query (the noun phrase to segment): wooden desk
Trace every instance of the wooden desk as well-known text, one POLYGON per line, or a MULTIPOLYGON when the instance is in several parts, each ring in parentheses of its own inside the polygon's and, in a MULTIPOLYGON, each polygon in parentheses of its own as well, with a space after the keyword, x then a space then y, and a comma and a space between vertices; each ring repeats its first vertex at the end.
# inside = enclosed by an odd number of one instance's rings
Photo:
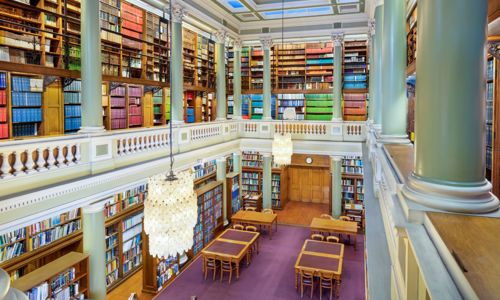
POLYGON ((297 288, 300 274, 300 270, 305 270, 312 271, 315 276, 320 276, 320 273, 326 273, 333 274, 333 277, 337 284, 336 291, 337 296, 339 292, 342 270, 344 249, 344 245, 340 243, 333 243, 309 240, 306 240, 299 254, 295 264, 295 288, 297 288))
POLYGON ((350 221, 334 220, 322 218, 314 218, 310 224, 310 228, 311 232, 324 232, 345 234, 354 236, 354 249, 356 249, 356 238, 358 229, 357 222, 350 221))
POLYGON ((210 243, 206 248, 201 251, 202 255, 211 254, 220 257, 231 258, 236 264, 236 275, 239 279, 239 266, 244 257, 247 257, 247 265, 248 263, 248 250, 257 240, 260 234, 256 232, 244 231, 232 229, 227 229, 217 238, 210 243))
POLYGON ((274 222, 276 231, 277 231, 277 214, 272 214, 259 212, 239 210, 236 214, 231 217, 232 223, 240 223, 249 224, 268 227, 269 233, 269 238, 272 239, 272 226, 274 222))

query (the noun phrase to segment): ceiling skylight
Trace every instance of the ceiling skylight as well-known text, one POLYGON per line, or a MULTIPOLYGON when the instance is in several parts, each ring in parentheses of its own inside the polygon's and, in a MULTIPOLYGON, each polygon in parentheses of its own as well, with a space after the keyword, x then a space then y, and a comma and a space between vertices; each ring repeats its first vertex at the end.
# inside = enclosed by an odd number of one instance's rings
MULTIPOLYGON (((333 14, 332 6, 322 6, 320 7, 303 8, 295 9, 286 9, 284 12, 284 18, 304 17, 308 17, 333 14)), ((276 10, 274 11, 269 11, 261 12, 262 16, 267 19, 276 19, 282 17, 282 10, 276 10)))

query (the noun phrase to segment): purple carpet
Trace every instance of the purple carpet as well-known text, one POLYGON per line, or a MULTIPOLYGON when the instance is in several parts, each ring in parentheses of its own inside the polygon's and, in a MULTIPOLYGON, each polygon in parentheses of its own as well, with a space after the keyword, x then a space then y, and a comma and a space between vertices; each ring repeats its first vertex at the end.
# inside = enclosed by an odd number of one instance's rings
MULTIPOLYGON (((244 265, 240 269, 240 279, 235 281, 235 274, 229 286, 226 273, 224 282, 219 282, 220 275, 218 271, 216 281, 212 281, 210 272, 206 282, 201 272, 202 262, 200 257, 174 281, 165 291, 158 295, 155 299, 170 300, 190 300, 193 295, 198 300, 222 300, 226 299, 239 300, 275 299, 280 300, 301 299, 300 294, 294 287, 294 265, 304 241, 310 234, 308 228, 282 225, 278 225, 278 232, 273 233, 273 240, 269 240, 267 234, 260 237, 260 253, 256 255, 249 266, 244 265)), ((358 235, 357 242, 357 248, 356 252, 351 244, 345 246, 342 282, 339 299, 360 300, 365 298, 364 257, 364 235, 358 235)), ((313 299, 319 299, 319 289, 316 285, 313 299)), ((309 299, 308 289, 304 291, 304 299, 309 299)), ((328 299, 328 293, 324 292, 323 299, 328 299)))

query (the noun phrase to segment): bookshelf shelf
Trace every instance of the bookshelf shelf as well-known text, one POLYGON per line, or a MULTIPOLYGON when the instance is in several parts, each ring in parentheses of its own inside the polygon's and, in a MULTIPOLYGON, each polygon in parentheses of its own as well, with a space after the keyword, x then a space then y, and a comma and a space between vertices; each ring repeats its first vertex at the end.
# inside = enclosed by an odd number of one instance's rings
POLYGON ((348 216, 353 220, 357 222, 360 229, 364 229, 364 191, 363 168, 362 158, 355 156, 347 156, 342 159, 342 191, 343 213, 348 216))
POLYGON ((47 264, 14 281, 12 286, 26 293, 32 299, 43 299, 47 298, 56 299, 76 299, 82 297, 89 298, 89 268, 88 255, 76 252, 71 252, 47 264))
POLYGON ((366 42, 367 41, 361 40, 355 41, 347 41, 344 43, 343 76, 344 111, 343 109, 344 120, 353 121, 362 121, 366 120, 367 114, 367 103, 366 105, 368 88, 368 54, 366 42))

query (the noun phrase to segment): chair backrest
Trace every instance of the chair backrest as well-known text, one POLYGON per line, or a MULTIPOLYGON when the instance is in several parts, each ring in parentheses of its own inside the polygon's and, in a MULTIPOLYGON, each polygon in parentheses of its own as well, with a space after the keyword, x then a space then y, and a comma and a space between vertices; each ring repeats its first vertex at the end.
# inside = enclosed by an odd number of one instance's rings
POLYGON ((234 226, 233 224, 233 229, 242 230, 244 230, 244 226, 239 224, 235 224, 234 226))
POLYGON ((313 271, 306 270, 304 269, 300 269, 300 272, 301 278, 306 279, 313 279, 314 273, 313 271))
POLYGON ((212 254, 205 254, 204 256, 205 260, 205 263, 211 262, 215 262, 217 258, 216 255, 212 254))
POLYGON ((322 241, 324 240, 324 236, 320 234, 312 234, 311 237, 311 239, 316 240, 322 241))
POLYGON ((248 231, 257 232, 257 228, 255 226, 249 225, 248 227, 247 225, 245 229, 248 231))
POLYGON ((262 209, 262 213, 272 214, 275 212, 271 209, 267 208, 263 210, 262 209))
POLYGON ((340 218, 339 219, 343 221, 351 221, 351 218, 347 216, 340 216, 340 218))
POLYGON ((333 279, 333 273, 327 272, 320 272, 320 279, 326 281, 334 280, 333 279))
POLYGON ((328 236, 326 239, 327 243, 328 242, 338 243, 339 242, 339 238, 334 236, 328 236))
POLYGON ((256 211, 256 208, 254 207, 245 207, 245 210, 248 211, 256 211))
POLYGON ((321 214, 320 218, 330 219, 334 219, 331 215, 327 214, 321 214))
POLYGON ((222 265, 230 265, 232 263, 232 259, 233 258, 229 257, 220 256, 219 259, 220 260, 222 265))

